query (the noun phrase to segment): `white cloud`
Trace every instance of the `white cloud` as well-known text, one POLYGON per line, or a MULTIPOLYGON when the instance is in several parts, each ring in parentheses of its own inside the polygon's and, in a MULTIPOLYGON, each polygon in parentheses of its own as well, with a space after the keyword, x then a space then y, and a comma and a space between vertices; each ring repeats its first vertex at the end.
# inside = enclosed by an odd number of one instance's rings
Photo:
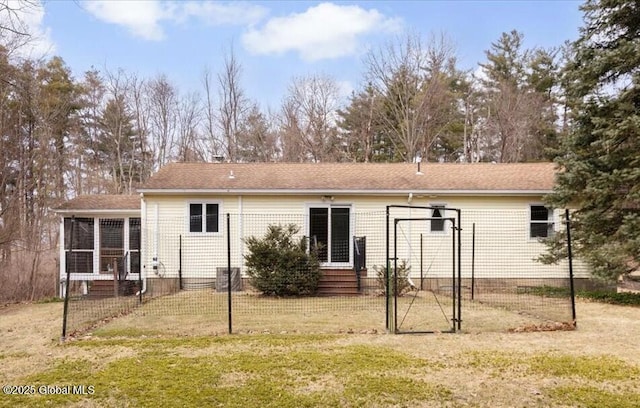
POLYGON ((160 21, 169 17, 169 9, 168 5, 162 5, 159 1, 153 0, 133 0, 125 1, 94 0, 82 2, 86 10, 100 20, 110 23, 120 25, 125 27, 135 36, 148 40, 160 40, 164 38, 164 33, 160 25, 160 21))
POLYGON ((30 58, 39 58, 54 52, 56 47, 51 37, 50 28, 43 26, 45 10, 42 4, 39 0, 27 4, 19 2, 16 0, 8 0, 7 6, 12 12, 10 16, 1 16, 3 21, 9 18, 19 31, 28 33, 30 37, 26 37, 12 33, 5 33, 0 36, 0 43, 8 44, 13 43, 14 46, 19 46, 16 50, 19 55, 30 58))
POLYGON ((478 65, 468 79, 476 79, 472 83, 475 90, 478 91, 482 90, 486 88, 484 84, 489 79, 486 68, 478 65))
POLYGON ((337 81, 337 84, 341 101, 347 101, 351 96, 355 89, 351 81, 345 80, 339 80, 341 81, 337 81))
POLYGON ((400 20, 386 17, 374 9, 366 10, 358 6, 345 6, 328 3, 323 3, 308 9, 304 12, 282 17, 275 17, 266 22, 263 27, 249 29, 242 37, 243 44, 250 51, 256 54, 280 54, 290 51, 298 52, 303 59, 311 61, 341 57, 352 54, 357 51, 360 37, 371 33, 397 31, 401 25, 400 20))
POLYGON ((187 17, 198 18, 211 25, 223 25, 227 24, 242 25, 247 25, 256 24, 268 14, 268 10, 261 6, 243 2, 237 2, 224 4, 215 2, 202 2, 190 1, 185 3, 179 3, 178 15, 182 14, 182 18, 187 17))
POLYGON ((267 10, 263 7, 243 2, 228 3, 191 1, 183 2, 162 2, 158 0, 131 0, 123 1, 101 0, 83 1, 84 8, 90 13, 99 19, 108 23, 119 25, 127 28, 133 36, 152 41, 162 40, 165 36, 162 23, 185 23, 192 19, 199 19, 210 25, 222 25, 226 24, 239 25, 245 25, 257 23, 267 14, 267 10))

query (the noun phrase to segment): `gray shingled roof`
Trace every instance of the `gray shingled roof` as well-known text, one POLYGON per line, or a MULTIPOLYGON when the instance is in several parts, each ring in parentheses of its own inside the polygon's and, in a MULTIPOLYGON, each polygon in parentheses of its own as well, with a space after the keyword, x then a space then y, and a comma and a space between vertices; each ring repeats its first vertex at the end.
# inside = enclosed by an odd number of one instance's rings
POLYGON ((417 164, 399 163, 194 163, 172 163, 159 170, 139 191, 147 193, 169 191, 176 192, 194 190, 206 190, 227 192, 242 191, 264 192, 326 191, 362 192, 381 191, 391 192, 395 191, 486 192, 517 192, 550 191, 554 184, 556 169, 554 163, 525 163, 503 164, 479 163, 472 164, 448 163, 430 163, 421 165, 422 176, 417 174, 417 164))
POLYGON ((129 195, 108 195, 82 195, 67 201, 55 209, 56 211, 83 210, 140 210, 141 206, 140 202, 141 202, 139 194, 129 195))

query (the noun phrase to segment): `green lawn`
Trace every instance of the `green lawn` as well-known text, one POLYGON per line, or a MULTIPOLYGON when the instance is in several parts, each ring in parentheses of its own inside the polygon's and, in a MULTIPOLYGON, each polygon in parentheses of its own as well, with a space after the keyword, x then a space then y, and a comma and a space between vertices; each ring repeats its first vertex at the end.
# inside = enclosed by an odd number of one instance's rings
POLYGON ((65 346, 76 356, 63 358, 50 367, 19 379, 21 384, 48 385, 83 385, 94 393, 86 395, 43 395, 3 396, 0 405, 28 407, 78 405, 153 407, 166 406, 195 407, 212 406, 235 407, 357 407, 384 406, 487 406, 492 399, 486 395, 476 400, 466 382, 483 378, 487 387, 507 381, 532 388, 512 395, 525 406, 532 404, 548 406, 580 404, 595 407, 635 407, 640 403, 640 368, 613 356, 577 356, 555 351, 526 353, 479 350, 462 350, 448 358, 437 355, 418 355, 410 351, 378 344, 379 338, 352 339, 339 335, 246 335, 232 336, 180 338, 174 337, 148 338, 97 338, 75 342, 65 346), (92 354, 102 354, 109 349, 117 349, 119 357, 102 361, 91 358, 92 354))
MULTIPOLYGON (((640 336, 637 308, 580 302, 578 311, 580 318, 576 331, 520 333, 488 332, 467 332, 459 334, 391 335, 382 332, 321 334, 202 334, 195 321, 189 330, 167 332, 160 326, 154 331, 138 324, 128 316, 116 319, 74 340, 59 344, 61 304, 21 305, 0 309, 0 384, 33 386, 50 394, 0 396, 0 407, 172 407, 233 406, 314 407, 423 407, 440 406, 463 407, 563 406, 602 407, 640 407, 640 357, 633 346, 640 336), (73 389, 66 386, 84 386, 84 394, 51 394, 73 389)), ((172 316, 174 327, 182 326, 185 315, 172 316)))

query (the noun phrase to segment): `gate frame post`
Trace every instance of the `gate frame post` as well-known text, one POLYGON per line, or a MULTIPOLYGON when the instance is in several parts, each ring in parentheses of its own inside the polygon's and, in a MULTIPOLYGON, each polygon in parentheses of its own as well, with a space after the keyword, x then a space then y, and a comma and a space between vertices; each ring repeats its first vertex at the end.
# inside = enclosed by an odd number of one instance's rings
MULTIPOLYGON (((66 340, 67 330, 68 308, 69 304, 70 290, 70 270, 69 263, 71 262, 73 253, 73 244, 75 224, 75 214, 71 218, 71 226, 69 248, 69 254, 70 254, 68 258, 69 262, 65 262, 66 281, 65 284, 65 296, 63 310, 63 320, 61 338, 62 342, 66 340)), ((63 224, 64 226, 64 219, 63 224)))
MULTIPOLYGON (((389 271, 390 267, 390 208, 420 209, 430 210, 437 209, 441 211, 456 211, 456 217, 438 217, 438 219, 450 220, 453 224, 453 228, 458 230, 457 241, 457 275, 456 272, 456 242, 455 231, 453 234, 453 249, 452 288, 453 317, 451 333, 461 330, 461 303, 462 299, 461 292, 461 241, 461 209, 457 208, 447 207, 400 205, 386 205, 386 271, 385 276, 387 284, 386 296, 387 300, 386 315, 386 321, 387 331, 396 334, 402 334, 397 329, 396 325, 397 303, 397 296, 394 296, 396 309, 391 313, 390 289, 391 283, 390 275, 389 271), (394 331, 390 330, 393 325, 394 331), (392 316, 394 321, 390 322, 392 316)), ((397 239, 396 226, 398 220, 403 220, 403 218, 394 218, 394 253, 397 253, 397 239)), ((404 218, 404 220, 424 220, 431 219, 434 217, 420 218, 404 218)), ((397 259, 395 259, 394 268, 394 275, 397 275, 397 259)))

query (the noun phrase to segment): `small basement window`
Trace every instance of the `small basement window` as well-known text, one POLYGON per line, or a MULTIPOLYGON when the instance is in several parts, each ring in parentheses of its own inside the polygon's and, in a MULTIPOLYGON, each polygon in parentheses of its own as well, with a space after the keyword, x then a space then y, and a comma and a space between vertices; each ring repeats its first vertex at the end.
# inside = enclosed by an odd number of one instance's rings
POLYGON ((445 205, 431 205, 433 206, 431 217, 437 219, 430 219, 430 228, 431 232, 444 232, 444 227, 445 221, 443 218, 445 205))
POLYGON ((530 205, 530 238, 544 238, 553 236, 554 232, 553 210, 541 205, 530 205))
POLYGON ((215 233, 219 232, 219 204, 213 203, 189 203, 189 232, 198 232, 215 233))

